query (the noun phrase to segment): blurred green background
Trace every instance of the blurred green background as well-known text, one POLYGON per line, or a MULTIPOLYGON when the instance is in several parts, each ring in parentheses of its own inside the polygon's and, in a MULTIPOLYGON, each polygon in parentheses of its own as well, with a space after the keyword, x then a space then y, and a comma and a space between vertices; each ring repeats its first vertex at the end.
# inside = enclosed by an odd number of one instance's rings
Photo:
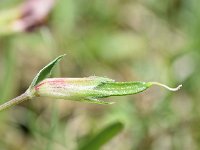
MULTIPOLYGON (((179 84, 183 84, 183 88, 177 92, 170 92, 162 88, 154 87, 140 94, 131 96, 112 97, 107 100, 117 102, 112 105, 99 105, 77 102, 44 98, 38 98, 24 103, 0 113, 0 150, 7 150, 95 150, 99 149, 107 150, 200 150, 200 103, 199 99, 200 95, 199 89, 200 81, 198 68, 200 64, 200 1, 195 0, 98 0, 58 0, 51 12, 45 25, 31 32, 24 32, 6 35, 0 33, 0 104, 22 93, 26 90, 36 73, 51 60, 61 54, 67 54, 53 74, 57 77, 85 77, 93 75, 104 76, 120 81, 157 81, 173 87, 179 84)), ((5 11, 21 4, 23 0, 0 0, 0 10, 5 11)))

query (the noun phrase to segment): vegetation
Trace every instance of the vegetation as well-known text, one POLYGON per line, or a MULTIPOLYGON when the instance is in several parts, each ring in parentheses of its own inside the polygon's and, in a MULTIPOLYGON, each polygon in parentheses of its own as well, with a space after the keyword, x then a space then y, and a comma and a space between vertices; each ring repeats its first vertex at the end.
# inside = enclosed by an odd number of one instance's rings
POLYGON ((19 96, 1 105, 0 106, 0 111, 27 100, 33 99, 34 97, 38 97, 47 96, 51 98, 56 98, 72 100, 79 101, 94 103, 99 104, 112 104, 112 102, 105 102, 96 98, 103 98, 111 96, 119 96, 135 94, 142 92, 147 89, 153 85, 157 85, 162 86, 172 91, 177 91, 183 85, 180 85, 176 88, 171 88, 165 85, 155 82, 116 82, 111 79, 103 77, 94 76, 82 78, 53 78, 45 79, 51 75, 52 70, 55 64, 60 61, 60 59, 65 55, 61 55, 47 65, 42 69, 39 72, 35 77, 26 92, 19 96))
MULTIPOLYGON (((57 1, 50 12, 39 25, 34 24, 34 31, 31 27, 13 31, 12 23, 22 17, 18 8, 25 1, 21 0, 3 0, 0 5, 0 104, 4 104, 8 100, 18 96, 26 91, 35 75, 41 68, 51 60, 62 54, 68 55, 55 68, 51 77, 76 78, 93 76, 108 77, 120 82, 125 81, 157 81, 173 87, 182 83, 184 87, 177 92, 172 92, 156 87, 152 87, 140 94, 127 96, 117 96, 104 99, 105 102, 117 102, 112 105, 99 105, 73 101, 57 100, 51 96, 40 97, 21 103, 10 109, 0 112, 0 149, 11 150, 35 150, 39 149, 50 150, 70 150, 97 149, 108 150, 112 149, 119 150, 140 150, 147 149, 158 150, 162 149, 189 150, 199 149, 200 129, 199 95, 198 88, 200 83, 198 67, 200 63, 199 54, 200 45, 199 36, 200 13, 199 8, 200 2, 196 0, 187 1, 183 0, 140 0, 136 1, 128 0, 63 0, 57 1)), ((43 80, 32 82, 34 86, 43 80)))

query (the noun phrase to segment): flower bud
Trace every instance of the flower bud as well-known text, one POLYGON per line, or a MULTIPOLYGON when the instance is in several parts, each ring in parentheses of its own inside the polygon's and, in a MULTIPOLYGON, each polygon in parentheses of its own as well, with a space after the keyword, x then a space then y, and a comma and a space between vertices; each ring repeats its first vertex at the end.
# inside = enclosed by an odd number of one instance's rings
POLYGON ((147 89, 151 86, 154 85, 158 85, 167 88, 167 89, 172 91, 176 91, 180 89, 181 85, 176 88, 171 88, 163 84, 155 82, 116 82, 113 80, 108 78, 92 76, 93 77, 79 78, 48 78, 42 81, 34 87, 34 92, 33 90, 34 95, 39 96, 44 96, 48 97, 64 99, 82 101, 87 101, 92 103, 105 104, 111 104, 108 102, 103 102, 105 101, 96 100, 99 98, 103 98, 111 96, 118 96, 129 95, 139 93, 147 89))
POLYGON ((74 100, 86 99, 95 97, 98 93, 98 92, 99 91, 94 89, 99 85, 104 82, 113 82, 113 80, 107 78, 92 76, 93 77, 81 78, 48 78, 44 80, 37 85, 35 87, 35 95, 38 96, 45 96, 55 98, 67 99, 74 100))

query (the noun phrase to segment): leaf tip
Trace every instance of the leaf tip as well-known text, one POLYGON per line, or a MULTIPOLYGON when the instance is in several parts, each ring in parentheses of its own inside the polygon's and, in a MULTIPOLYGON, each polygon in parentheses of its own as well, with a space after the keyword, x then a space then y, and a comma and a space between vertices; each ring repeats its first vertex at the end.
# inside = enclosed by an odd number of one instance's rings
POLYGON ((177 90, 181 89, 182 85, 181 83, 180 85, 177 85, 179 86, 175 88, 175 91, 179 91, 177 90))
POLYGON ((182 85, 183 84, 181 84, 174 88, 172 88, 166 85, 156 82, 151 82, 152 85, 156 85, 161 86, 171 91, 177 91, 181 89, 182 85))

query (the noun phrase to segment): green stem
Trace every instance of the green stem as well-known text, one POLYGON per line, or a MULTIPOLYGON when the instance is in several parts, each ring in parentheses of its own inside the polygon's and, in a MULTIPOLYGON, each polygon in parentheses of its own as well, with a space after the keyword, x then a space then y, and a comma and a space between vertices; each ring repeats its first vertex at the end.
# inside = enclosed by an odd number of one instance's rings
POLYGON ((10 107, 18 104, 22 102, 30 99, 30 98, 26 92, 21 95, 5 103, 1 105, 0 106, 0 111, 2 111, 10 107))

